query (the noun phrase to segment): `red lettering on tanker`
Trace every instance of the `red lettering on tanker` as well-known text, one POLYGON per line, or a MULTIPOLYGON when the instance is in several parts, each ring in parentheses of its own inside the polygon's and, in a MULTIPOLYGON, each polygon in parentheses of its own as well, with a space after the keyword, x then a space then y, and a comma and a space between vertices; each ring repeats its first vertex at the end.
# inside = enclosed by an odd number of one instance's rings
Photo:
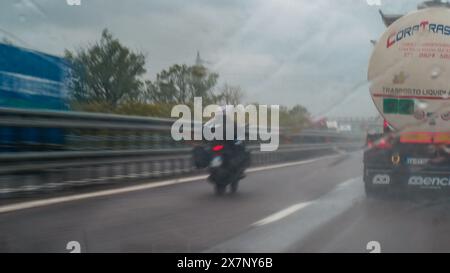
POLYGON ((431 59, 450 59, 450 43, 440 42, 430 42, 418 43, 409 41, 408 38, 414 36, 419 32, 428 31, 430 34, 435 35, 450 36, 450 26, 436 23, 431 23, 427 20, 423 20, 417 25, 406 27, 398 31, 394 31, 387 37, 386 48, 391 48, 394 44, 403 53, 403 57, 408 58, 431 59))
POLYGON ((403 53, 403 57, 408 58, 433 59, 450 59, 450 44, 442 43, 425 43, 421 44, 413 43, 405 43, 403 44, 399 44, 398 50, 403 53))

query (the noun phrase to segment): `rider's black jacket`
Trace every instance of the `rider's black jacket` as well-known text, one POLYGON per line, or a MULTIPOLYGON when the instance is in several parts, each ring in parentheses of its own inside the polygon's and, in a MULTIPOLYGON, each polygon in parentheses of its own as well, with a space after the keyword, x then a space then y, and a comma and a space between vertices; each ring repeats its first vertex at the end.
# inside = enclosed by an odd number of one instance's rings
POLYGON ((229 157, 229 163, 232 168, 246 168, 248 164, 249 160, 249 154, 246 148, 245 140, 238 140, 237 133, 237 125, 235 122, 234 127, 234 134, 233 139, 229 140, 226 139, 226 128, 224 128, 223 133, 223 140, 219 142, 224 144, 224 154, 229 157))

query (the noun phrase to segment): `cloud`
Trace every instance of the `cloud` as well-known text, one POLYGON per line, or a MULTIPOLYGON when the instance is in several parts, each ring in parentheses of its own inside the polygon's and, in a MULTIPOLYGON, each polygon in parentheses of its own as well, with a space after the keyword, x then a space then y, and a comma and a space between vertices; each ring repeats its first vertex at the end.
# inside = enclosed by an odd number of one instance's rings
MULTIPOLYGON (((108 0, 84 0, 80 7, 68 6, 64 0, 9 0, 0 2, 0 31, 0 36, 10 33, 24 41, 26 46, 54 54, 62 54, 65 48, 72 49, 97 40, 102 29, 106 27, 125 44, 146 54, 148 77, 152 78, 161 70, 175 63, 194 63, 197 49, 208 62, 209 67, 220 74, 220 81, 241 85, 247 94, 246 99, 251 102, 257 101, 269 104, 293 105, 298 103, 304 105, 315 115, 374 115, 376 111, 370 98, 366 81, 367 66, 372 47, 369 41, 378 38, 385 29, 377 11, 379 7, 367 5, 366 0, 265 0, 236 0, 218 1, 196 0, 136 0, 130 1, 108 0)), ((392 0, 380 7, 386 12, 401 13, 415 9, 418 1, 392 0)))

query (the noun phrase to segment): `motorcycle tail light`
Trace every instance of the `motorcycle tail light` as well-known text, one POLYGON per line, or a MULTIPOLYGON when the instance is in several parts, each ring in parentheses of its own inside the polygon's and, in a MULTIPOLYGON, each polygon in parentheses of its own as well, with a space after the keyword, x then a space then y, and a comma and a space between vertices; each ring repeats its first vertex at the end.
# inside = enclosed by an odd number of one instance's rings
POLYGON ((214 147, 213 145, 212 151, 216 152, 220 151, 224 149, 224 145, 215 145, 214 147))

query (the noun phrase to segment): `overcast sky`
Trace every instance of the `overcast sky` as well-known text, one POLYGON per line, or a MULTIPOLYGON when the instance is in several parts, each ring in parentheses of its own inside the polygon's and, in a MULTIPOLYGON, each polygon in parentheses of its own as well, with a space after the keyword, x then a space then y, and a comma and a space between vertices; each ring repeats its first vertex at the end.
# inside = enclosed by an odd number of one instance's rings
POLYGON ((369 95, 366 77, 368 61, 372 48, 370 40, 379 38, 385 29, 378 12, 379 7, 386 13, 403 13, 414 10, 420 1, 402 0, 381 0, 381 6, 371 6, 367 4, 378 0, 202 0, 81 0, 81 6, 68 6, 65 0, 0 0, 0 37, 5 36, 21 45, 53 54, 61 55, 64 49, 73 49, 98 40, 102 29, 107 28, 125 44, 146 54, 148 77, 153 79, 157 72, 175 63, 193 64, 198 50, 210 69, 219 73, 221 82, 240 86, 245 90, 247 102, 288 105, 303 104, 315 116, 373 116, 376 112, 369 95))

